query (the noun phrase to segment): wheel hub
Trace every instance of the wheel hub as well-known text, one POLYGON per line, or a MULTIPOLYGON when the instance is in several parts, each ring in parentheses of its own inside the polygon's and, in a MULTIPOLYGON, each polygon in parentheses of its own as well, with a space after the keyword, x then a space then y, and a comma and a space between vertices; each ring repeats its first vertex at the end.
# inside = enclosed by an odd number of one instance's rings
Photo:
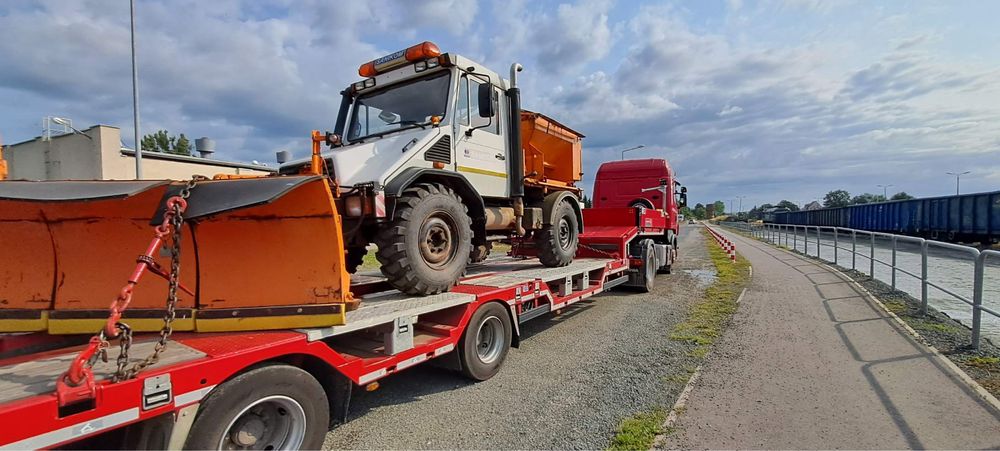
POLYGON ((557 231, 559 244, 562 249, 568 249, 570 245, 571 239, 571 231, 570 226, 568 222, 565 218, 560 218, 557 231))
POLYGON ((236 444, 243 447, 247 447, 255 445, 260 439, 264 435, 265 429, 264 421, 256 414, 251 416, 243 417, 236 430, 232 432, 231 437, 232 441, 236 444))
POLYGON ((456 247, 453 239, 451 224, 444 218, 440 216, 431 216, 422 224, 421 231, 421 240, 419 245, 422 258, 433 267, 442 267, 449 263, 456 247))
POLYGON ((274 395, 256 401, 248 406, 231 421, 217 449, 253 449, 272 450, 297 449, 301 447, 306 435, 306 415, 301 405, 291 398, 280 395, 274 395))
POLYGON ((503 326, 500 319, 494 316, 490 316, 480 326, 477 332, 477 355, 480 360, 485 363, 490 363, 496 360, 503 351, 504 343, 504 333, 503 326))

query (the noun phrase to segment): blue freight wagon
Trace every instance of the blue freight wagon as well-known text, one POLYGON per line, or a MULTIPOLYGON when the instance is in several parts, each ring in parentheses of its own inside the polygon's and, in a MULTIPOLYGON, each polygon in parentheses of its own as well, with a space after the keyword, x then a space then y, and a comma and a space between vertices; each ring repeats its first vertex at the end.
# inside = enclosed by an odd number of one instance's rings
POLYGON ((881 232, 918 236, 938 240, 965 242, 996 243, 1000 238, 1000 191, 991 192, 894 201, 803 211, 775 213, 773 222, 779 224, 833 226, 881 232))

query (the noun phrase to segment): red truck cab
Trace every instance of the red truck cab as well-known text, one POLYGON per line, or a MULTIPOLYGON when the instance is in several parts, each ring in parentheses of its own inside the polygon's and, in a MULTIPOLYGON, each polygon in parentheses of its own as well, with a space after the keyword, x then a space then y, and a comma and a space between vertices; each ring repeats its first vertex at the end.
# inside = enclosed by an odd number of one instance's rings
POLYGON ((607 162, 601 165, 597 172, 592 203, 592 208, 631 208, 642 207, 664 211, 667 215, 667 232, 666 243, 676 247, 676 235, 679 226, 678 217, 680 207, 686 204, 686 189, 676 181, 674 172, 665 159, 637 159, 607 162))

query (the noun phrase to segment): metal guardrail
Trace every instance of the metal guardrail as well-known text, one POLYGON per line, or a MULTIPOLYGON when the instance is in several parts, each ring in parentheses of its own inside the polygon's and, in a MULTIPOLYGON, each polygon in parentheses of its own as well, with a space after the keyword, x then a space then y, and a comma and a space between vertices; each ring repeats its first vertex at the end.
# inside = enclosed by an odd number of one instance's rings
POLYGON ((896 289, 897 273, 902 273, 921 281, 920 314, 926 314, 928 307, 928 288, 932 287, 972 307, 972 349, 979 350, 981 340, 981 324, 983 311, 1000 319, 1000 313, 983 305, 983 292, 985 268, 987 259, 1000 257, 1000 251, 990 250, 981 251, 972 247, 902 235, 828 226, 815 226, 772 224, 754 224, 738 222, 719 222, 720 225, 747 233, 756 238, 809 255, 810 231, 815 231, 814 242, 817 258, 839 265, 839 251, 849 251, 851 255, 851 269, 857 270, 857 260, 859 255, 868 261, 868 275, 875 279, 876 262, 891 269, 891 288, 896 289), (967 254, 974 265, 973 276, 973 299, 961 295, 931 280, 928 274, 928 252, 930 248, 942 248, 967 254), (913 273, 897 266, 898 242, 915 244, 920 246, 921 266, 920 274, 913 273), (877 237, 891 241, 891 261, 886 262, 878 259, 875 253, 877 237), (857 253, 859 235, 868 243, 869 255, 857 253), (833 260, 824 259, 822 250, 824 246, 833 248, 833 260), (840 237, 850 238, 850 248, 840 246, 840 237), (832 244, 822 241, 824 230, 832 237, 832 244))

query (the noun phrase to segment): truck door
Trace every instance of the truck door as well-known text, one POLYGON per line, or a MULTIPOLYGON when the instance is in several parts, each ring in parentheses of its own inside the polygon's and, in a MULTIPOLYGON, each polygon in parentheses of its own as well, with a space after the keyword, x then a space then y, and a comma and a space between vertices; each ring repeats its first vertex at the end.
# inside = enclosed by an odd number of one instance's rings
POLYGON ((479 116, 479 86, 487 83, 486 79, 470 74, 463 74, 459 81, 458 97, 455 122, 456 152, 456 170, 468 179, 483 197, 507 197, 509 189, 507 178, 506 140, 502 132, 506 129, 505 118, 505 107, 499 100, 500 92, 495 86, 492 90, 493 117, 483 117, 479 116), (474 130, 471 137, 466 134, 468 130, 474 130))

